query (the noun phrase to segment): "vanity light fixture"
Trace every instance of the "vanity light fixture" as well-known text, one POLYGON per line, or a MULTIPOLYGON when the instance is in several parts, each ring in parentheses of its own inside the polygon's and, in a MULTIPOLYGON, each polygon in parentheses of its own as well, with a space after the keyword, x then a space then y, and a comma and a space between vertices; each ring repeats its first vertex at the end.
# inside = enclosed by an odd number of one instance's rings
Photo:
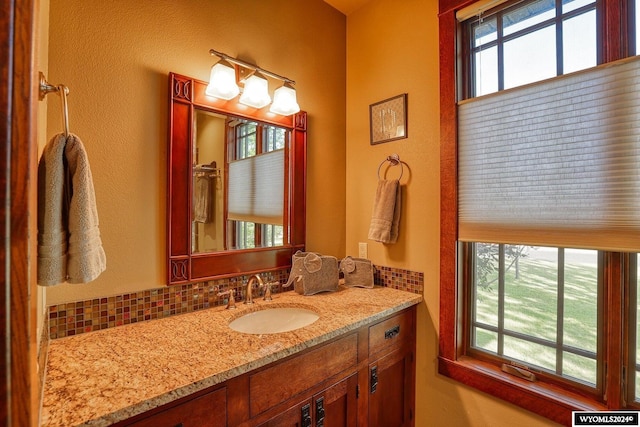
POLYGON ((240 91, 236 81, 235 68, 224 58, 212 66, 211 70, 209 83, 205 91, 206 95, 213 96, 225 100, 229 100, 237 96, 240 91))
POLYGON ((293 87, 295 81, 263 69, 253 64, 237 59, 212 49, 208 52, 213 56, 217 56, 221 59, 211 69, 210 81, 205 91, 206 95, 226 100, 233 99, 241 92, 238 102, 259 109, 265 107, 271 103, 266 76, 283 81, 283 85, 274 92, 274 98, 269 111, 276 114, 288 116, 299 112, 300 108, 297 102, 296 91, 293 87), (238 87, 238 80, 244 84, 242 88, 238 87))

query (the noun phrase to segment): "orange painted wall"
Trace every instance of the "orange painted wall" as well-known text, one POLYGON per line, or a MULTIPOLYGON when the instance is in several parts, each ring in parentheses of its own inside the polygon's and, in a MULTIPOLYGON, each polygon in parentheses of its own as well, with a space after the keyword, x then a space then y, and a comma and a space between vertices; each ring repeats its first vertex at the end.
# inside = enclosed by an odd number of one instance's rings
MULTIPOLYGON (((307 231, 308 249, 337 256, 358 255, 358 242, 368 242, 369 257, 377 264, 425 272, 424 302, 419 307, 418 329, 416 426, 548 426, 551 422, 437 375, 437 341, 439 300, 439 190, 438 31, 437 0, 372 0, 346 17, 320 0, 183 0, 179 1, 157 0, 83 2, 79 0, 50 0, 50 14, 48 78, 52 83, 64 83, 72 89, 69 101, 71 128, 86 144, 93 172, 108 269, 97 281, 86 285, 62 285, 46 290, 48 305, 164 286, 167 101, 167 73, 172 71, 206 80, 213 61, 207 50, 215 48, 296 80, 301 108, 309 112, 309 150, 307 231), (380 161, 394 152, 405 162, 403 211, 398 244, 388 246, 366 240, 380 161), (408 139, 372 146, 369 142, 369 104, 402 93, 408 93, 408 139)), ((48 100, 48 137, 62 129, 57 99, 48 100)))
MULTIPOLYGON (((440 188, 439 165, 439 129, 438 2, 434 0, 372 0, 348 16, 347 23, 347 169, 346 254, 358 255, 358 242, 368 242, 369 256, 375 264, 423 272, 425 277, 424 301, 419 307, 418 313, 416 426, 545 426, 554 424, 542 418, 461 385, 437 374, 439 302, 439 206, 440 188), (405 164, 402 182, 404 186, 400 235, 397 244, 388 245, 366 240, 378 177, 376 173, 379 163, 392 153, 397 153, 405 164), (369 137, 369 105, 402 93, 408 93, 408 138, 372 146, 369 137)), ((396 167, 388 170, 389 179, 399 175, 396 167)))
MULTIPOLYGON (((166 285, 165 254, 166 153, 168 126, 168 72, 175 72, 207 81, 210 67, 217 61, 207 53, 212 48, 296 80, 300 107, 308 112, 308 161, 307 238, 309 249, 342 256, 345 244, 345 173, 346 17, 321 0, 305 0, 303 8, 298 0, 184 0, 180 1, 154 0, 117 1, 50 0, 49 78, 52 83, 64 83, 70 88, 69 105, 71 130, 83 140, 91 162, 104 247, 107 257, 107 270, 93 283, 81 285, 60 285, 47 290, 47 305, 154 288, 166 285)), ((59 104, 48 101, 48 138, 62 130, 59 104)))

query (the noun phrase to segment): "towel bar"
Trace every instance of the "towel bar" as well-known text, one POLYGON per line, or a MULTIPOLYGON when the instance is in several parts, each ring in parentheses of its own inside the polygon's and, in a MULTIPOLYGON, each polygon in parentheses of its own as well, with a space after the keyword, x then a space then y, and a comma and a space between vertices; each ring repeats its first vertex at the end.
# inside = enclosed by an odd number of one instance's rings
POLYGON ((64 130, 65 136, 69 136, 69 129, 68 108, 67 97, 69 93, 69 88, 61 84, 57 86, 52 85, 48 83, 43 73, 39 71, 39 100, 41 101, 45 99, 46 95, 52 92, 56 92, 60 95, 62 103, 62 110, 64 130))

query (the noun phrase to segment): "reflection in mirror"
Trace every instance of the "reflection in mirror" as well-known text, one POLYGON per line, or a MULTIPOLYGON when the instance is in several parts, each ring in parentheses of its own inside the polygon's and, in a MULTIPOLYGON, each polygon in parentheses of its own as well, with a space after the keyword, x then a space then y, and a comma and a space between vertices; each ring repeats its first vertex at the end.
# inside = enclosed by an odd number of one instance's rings
POLYGON ((217 114, 196 110, 194 121, 194 127, 195 139, 193 147, 193 209, 192 232, 192 252, 197 253, 224 250, 223 227, 224 209, 224 178, 218 166, 224 158, 224 135, 225 117, 217 114))
POLYGON ((285 195, 286 181, 286 160, 290 132, 284 128, 264 123, 197 109, 194 114, 193 179, 192 253, 203 253, 230 250, 282 246, 286 243, 285 215, 288 199, 285 195))

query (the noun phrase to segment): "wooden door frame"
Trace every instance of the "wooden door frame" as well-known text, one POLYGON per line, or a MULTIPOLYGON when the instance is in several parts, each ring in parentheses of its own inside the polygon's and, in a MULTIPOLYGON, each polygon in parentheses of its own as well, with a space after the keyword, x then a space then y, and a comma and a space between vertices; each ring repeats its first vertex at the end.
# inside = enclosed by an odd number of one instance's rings
POLYGON ((2 276, 0 295, 0 328, 2 332, 0 343, 0 363, 2 371, 0 389, 0 425, 15 426, 34 426, 38 425, 39 390, 37 376, 36 305, 35 237, 36 231, 36 171, 37 143, 35 137, 35 112, 37 101, 37 81, 34 70, 35 56, 35 19, 37 7, 35 0, 7 0, 0 12, 0 81, 5 82, 0 89, 0 214, 1 225, 0 272, 2 276))

